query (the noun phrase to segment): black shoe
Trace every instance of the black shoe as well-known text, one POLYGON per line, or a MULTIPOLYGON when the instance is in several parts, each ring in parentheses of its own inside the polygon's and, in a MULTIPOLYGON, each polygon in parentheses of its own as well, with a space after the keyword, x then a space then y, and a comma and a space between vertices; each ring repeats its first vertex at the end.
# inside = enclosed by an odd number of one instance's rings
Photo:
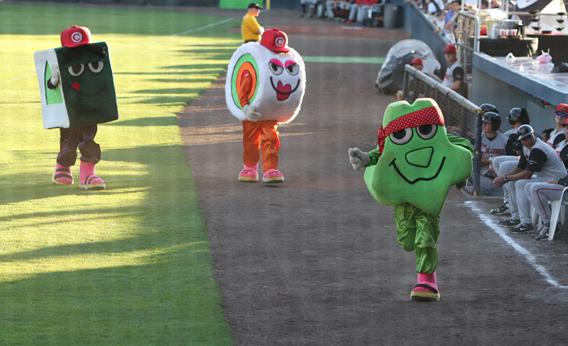
POLYGON ((497 223, 501 226, 513 227, 518 225, 520 224, 520 220, 518 219, 506 219, 508 220, 503 220, 497 223))
POLYGON ((532 224, 528 223, 523 223, 512 229, 512 232, 515 233, 525 233, 529 232, 534 229, 533 228, 532 224))
POLYGON ((499 215, 508 214, 509 212, 509 211, 508 207, 504 204, 500 206, 501 207, 494 208, 490 210, 490 214, 495 215, 499 215))
POLYGON ((549 235, 549 226, 544 225, 541 229, 536 235, 534 239, 538 241, 548 239, 549 235))

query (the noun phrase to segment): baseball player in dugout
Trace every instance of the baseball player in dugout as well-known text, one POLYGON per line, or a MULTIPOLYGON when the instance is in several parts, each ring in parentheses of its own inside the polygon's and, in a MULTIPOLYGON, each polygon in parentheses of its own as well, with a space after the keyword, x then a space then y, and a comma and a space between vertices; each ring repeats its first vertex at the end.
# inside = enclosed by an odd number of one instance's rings
POLYGON ((259 15, 262 8, 259 4, 255 3, 249 3, 247 12, 243 18, 241 25, 241 30, 242 38, 245 43, 252 42, 256 42, 260 41, 261 36, 264 30, 262 26, 258 23, 257 18, 259 15))
POLYGON ((523 146, 523 151, 517 166, 506 174, 495 177, 494 184, 497 186, 503 186, 507 190, 510 197, 510 203, 509 207, 511 218, 500 222, 499 225, 503 226, 514 227, 512 232, 519 233, 525 233, 533 229, 530 212, 530 186, 526 186, 532 183, 556 181, 567 175, 566 168, 555 150, 536 136, 532 127, 526 124, 521 126, 517 129, 517 135, 523 146))

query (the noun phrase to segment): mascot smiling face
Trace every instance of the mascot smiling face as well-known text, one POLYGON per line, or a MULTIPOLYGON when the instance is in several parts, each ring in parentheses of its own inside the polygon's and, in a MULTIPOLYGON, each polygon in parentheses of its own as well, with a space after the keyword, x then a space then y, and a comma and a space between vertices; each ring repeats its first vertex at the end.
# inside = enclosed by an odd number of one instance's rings
POLYGON ((293 49, 287 46, 287 37, 285 33, 277 29, 267 29, 262 36, 261 42, 251 42, 244 44, 234 53, 228 66, 227 79, 225 87, 226 103, 232 114, 240 120, 246 120, 243 110, 244 100, 262 116, 257 120, 276 120, 280 123, 289 123, 298 115, 305 92, 306 82, 305 65, 300 55, 293 49), (248 88, 242 88, 244 84, 248 88))
POLYGON ((55 50, 59 61, 63 92, 69 114, 73 126, 80 126, 116 120, 118 114, 111 66, 106 43, 100 42, 73 48, 60 48, 55 50))
POLYGON ((365 174, 365 181, 370 192, 377 201, 384 204, 395 205, 408 203, 432 215, 439 215, 447 194, 451 186, 464 181, 471 173, 471 154, 465 149, 451 143, 448 139, 442 114, 434 99, 418 99, 411 105, 404 101, 395 102, 388 106, 383 117, 383 126, 379 131, 379 149, 382 153, 377 164, 366 169, 365 174))

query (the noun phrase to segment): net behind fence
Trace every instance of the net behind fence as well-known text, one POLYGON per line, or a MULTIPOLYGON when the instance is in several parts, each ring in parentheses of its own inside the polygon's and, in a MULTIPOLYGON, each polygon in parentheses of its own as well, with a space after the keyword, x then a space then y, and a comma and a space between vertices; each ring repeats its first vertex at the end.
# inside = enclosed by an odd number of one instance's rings
POLYGON ((468 138, 475 145, 475 152, 472 175, 473 185, 473 191, 470 191, 475 195, 479 195, 480 160, 481 138, 481 111, 479 107, 459 94, 444 86, 437 80, 425 74, 409 65, 406 65, 403 83, 403 91, 404 99, 412 103, 416 98, 427 97, 434 99, 438 104, 444 115, 447 131, 452 134, 468 138))

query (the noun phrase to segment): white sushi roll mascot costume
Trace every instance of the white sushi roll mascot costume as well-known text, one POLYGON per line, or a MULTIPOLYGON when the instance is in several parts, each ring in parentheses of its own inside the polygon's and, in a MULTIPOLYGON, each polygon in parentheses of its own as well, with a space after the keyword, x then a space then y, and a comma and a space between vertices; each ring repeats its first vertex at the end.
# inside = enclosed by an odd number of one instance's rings
POLYGON ((280 142, 278 128, 280 124, 287 124, 294 120, 298 113, 305 93, 306 78, 304 62, 299 54, 287 45, 287 34, 277 29, 272 28, 266 30, 262 35, 260 42, 252 42, 246 43, 239 47, 233 55, 229 64, 225 89, 226 103, 233 116, 242 121, 243 131, 243 168, 239 174, 238 181, 247 182, 255 182, 259 181, 258 164, 262 153, 262 164, 263 174, 262 179, 264 183, 282 183, 284 179, 283 173, 278 170, 279 152, 280 142))

